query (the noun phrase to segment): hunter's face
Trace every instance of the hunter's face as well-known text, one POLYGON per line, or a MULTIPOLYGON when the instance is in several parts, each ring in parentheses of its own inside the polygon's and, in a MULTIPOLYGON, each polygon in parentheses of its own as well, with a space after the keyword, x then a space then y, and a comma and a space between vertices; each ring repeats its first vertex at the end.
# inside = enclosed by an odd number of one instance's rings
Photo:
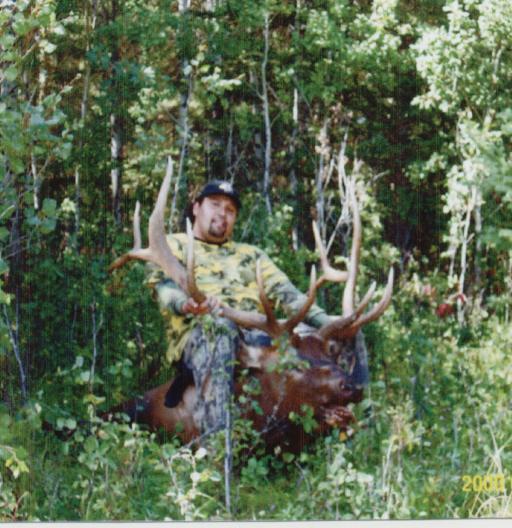
POLYGON ((223 195, 212 195, 203 199, 201 203, 197 202, 193 205, 193 213, 195 217, 193 228, 194 236, 202 241, 213 243, 223 243, 231 237, 237 215, 237 209, 235 204, 231 198, 223 195))

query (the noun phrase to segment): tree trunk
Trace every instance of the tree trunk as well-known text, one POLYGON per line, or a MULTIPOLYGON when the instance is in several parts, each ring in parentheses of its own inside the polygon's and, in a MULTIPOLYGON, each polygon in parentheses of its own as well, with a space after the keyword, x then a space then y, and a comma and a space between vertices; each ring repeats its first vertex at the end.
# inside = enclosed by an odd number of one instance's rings
POLYGON ((264 56, 261 67, 262 85, 262 95, 265 129, 265 145, 264 168, 263 193, 268 214, 272 214, 272 207, 270 195, 271 179, 271 175, 270 170, 272 145, 270 116, 267 83, 267 70, 269 46, 269 14, 266 10, 264 21, 264 56))
MULTIPOLYGON (((83 88, 80 109, 79 136, 78 149, 81 156, 80 162, 76 162, 75 171, 75 232, 74 247, 77 252, 79 249, 80 212, 81 204, 81 177, 80 170, 82 163, 88 163, 82 154, 84 146, 84 131, 88 108, 89 93, 91 70, 90 64, 86 57, 84 57, 85 64, 85 68, 83 88)), ((95 29, 97 12, 97 0, 92 0, 92 11, 90 15, 87 2, 85 9, 85 23, 86 43, 85 56, 90 51, 90 38, 95 29)))
POLYGON ((292 196, 293 207, 296 218, 293 224, 292 231, 292 243, 294 251, 298 251, 298 224, 299 220, 298 215, 299 198, 298 193, 298 183, 296 170, 297 164, 296 154, 297 146, 297 140, 299 129, 299 116, 298 93, 297 88, 294 88, 293 109, 292 115, 294 123, 291 138, 289 150, 291 168, 289 173, 292 196))
POLYGON ((112 113, 110 117, 111 133, 111 161, 112 165, 111 172, 112 204, 113 213, 116 226, 119 227, 122 225, 121 212, 121 204, 122 150, 122 130, 121 119, 119 115, 112 113))
MULTIPOLYGON (((465 280, 467 269, 467 258, 468 246, 470 239, 469 233, 472 214, 475 206, 477 191, 476 187, 471 188, 471 195, 468 201, 466 212, 466 217, 462 241, 460 265, 461 269, 459 277, 458 290, 458 294, 463 295, 464 291, 465 280)), ((464 305, 459 298, 457 301, 457 316, 459 324, 463 325, 465 312, 464 305)))
MULTIPOLYGON (((115 93, 111 94, 112 98, 113 111, 110 116, 111 140, 111 177, 112 207, 115 224, 119 229, 122 225, 121 209, 122 173, 123 126, 122 111, 122 103, 119 96, 120 88, 115 81, 114 86, 115 93)), ((111 67, 113 76, 116 76, 116 67, 120 59, 120 52, 117 40, 112 51, 111 67)), ((118 0, 112 0, 112 21, 116 20, 118 12, 118 0)))
POLYGON ((481 271, 482 245, 481 237, 482 227, 481 200, 482 201, 480 189, 478 190, 474 212, 475 232, 475 244, 474 267, 474 301, 472 309, 479 309, 483 301, 483 293, 481 271))
POLYGON ((329 119, 326 119, 317 138, 319 145, 317 149, 319 156, 318 168, 315 176, 316 198, 316 219, 319 231, 323 240, 326 240, 325 204, 324 187, 324 182, 326 178, 327 165, 330 157, 330 150, 327 131, 329 123, 329 119))
MULTIPOLYGON (((189 123, 189 104, 193 89, 193 83, 191 67, 189 60, 186 56, 181 62, 181 72, 182 78, 186 86, 185 90, 181 93, 180 100, 179 120, 180 152, 177 178, 176 178, 169 220, 169 229, 172 231, 174 227, 174 221, 179 204, 178 201, 178 196, 183 194, 186 200, 186 193, 187 181, 185 167, 188 154, 188 147, 190 130, 189 123)), ((190 6, 189 0, 179 0, 179 12, 181 17, 186 17, 190 6)))
MULTIPOLYGON (((12 249, 12 258, 10 264, 10 278, 11 286, 7 287, 14 292, 14 323, 10 318, 7 308, 4 304, 4 315, 9 334, 9 337, 18 367, 20 379, 20 386, 23 403, 27 398, 27 378, 20 346, 20 308, 21 300, 22 268, 21 217, 20 203, 15 202, 15 213, 12 219, 10 234, 10 246, 12 249)), ((21 196, 19 189, 16 195, 21 196)))

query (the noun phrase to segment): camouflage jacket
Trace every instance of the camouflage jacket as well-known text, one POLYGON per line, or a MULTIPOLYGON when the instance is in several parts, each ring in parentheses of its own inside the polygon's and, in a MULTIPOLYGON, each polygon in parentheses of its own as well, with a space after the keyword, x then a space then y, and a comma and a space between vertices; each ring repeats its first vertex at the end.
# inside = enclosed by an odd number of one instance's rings
MULTIPOLYGON (((195 271, 197 286, 207 295, 217 296, 223 303, 242 310, 264 312, 259 299, 256 278, 256 263, 259 258, 266 294, 274 304, 276 310, 282 307, 286 314, 294 313, 304 303, 306 296, 293 286, 287 277, 262 250, 252 245, 230 241, 220 245, 207 243, 196 240, 194 245, 195 253, 195 271)), ((166 320, 168 344, 167 359, 172 362, 180 358, 191 331, 198 320, 197 316, 183 314, 181 309, 188 296, 155 265, 148 264, 147 284, 156 291, 162 314, 166 320)), ((168 235, 167 240, 174 255, 183 263, 185 263, 187 236, 183 233, 168 235)), ((312 305, 305 319, 306 323, 317 327, 329 321, 329 317, 318 305, 312 305)))

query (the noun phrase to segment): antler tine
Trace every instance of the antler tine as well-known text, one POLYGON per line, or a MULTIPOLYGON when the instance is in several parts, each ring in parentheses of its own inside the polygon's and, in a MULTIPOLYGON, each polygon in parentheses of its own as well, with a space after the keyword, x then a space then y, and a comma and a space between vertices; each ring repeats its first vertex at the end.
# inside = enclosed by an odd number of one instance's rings
POLYGON ((283 324, 284 330, 290 334, 293 330, 305 317, 315 300, 317 288, 316 271, 316 267, 312 266, 311 270, 309 291, 308 292, 307 299, 298 312, 289 319, 283 324))
POLYGON ((352 208, 353 216, 353 228, 351 252, 348 268, 348 277, 343 294, 342 307, 342 312, 344 316, 350 315, 354 310, 354 300, 357 275, 358 271, 362 232, 360 214, 355 191, 355 182, 353 179, 348 186, 348 191, 352 208))
POLYGON ((135 208, 133 221, 134 239, 134 250, 140 250, 142 245, 141 239, 140 220, 140 202, 137 200, 135 208))
POLYGON ((260 314, 256 312, 248 312, 234 309, 226 305, 222 305, 221 314, 230 319, 239 325, 251 328, 257 328, 267 333, 274 338, 277 338, 286 332, 291 333, 294 327, 303 320, 309 309, 314 302, 317 288, 316 273, 315 267, 312 268, 310 286, 306 300, 297 313, 284 322, 278 321, 273 310, 270 302, 265 292, 262 275, 260 261, 258 260, 256 264, 256 277, 260 299, 265 315, 260 314))
POLYGON ((129 251, 112 262, 108 268, 109 273, 125 265, 129 260, 147 260, 145 257, 147 250, 142 249, 142 238, 140 234, 140 203, 138 200, 135 204, 135 210, 133 214, 133 248, 129 251))
POLYGON ((376 286, 376 282, 373 282, 365 295, 353 313, 346 316, 342 316, 323 326, 318 332, 321 337, 325 339, 330 339, 331 335, 352 326, 357 320, 365 309, 375 294, 376 286))
POLYGON ((140 220, 140 203, 138 200, 136 203, 133 220, 134 244, 133 249, 119 257, 109 266, 108 271, 110 272, 121 267, 129 261, 138 258, 135 254, 141 250, 141 243, 140 220))
POLYGON ((266 321, 268 325, 268 333, 274 337, 278 337, 280 329, 279 328, 279 324, 276 318, 273 310, 266 294, 264 287, 263 279, 261 271, 261 262, 259 258, 256 263, 256 277, 258 288, 260 300, 266 315, 266 321))
MULTIPOLYGON (((190 295, 193 293, 188 290, 186 270, 180 262, 172 253, 165 237, 164 212, 173 172, 173 163, 171 157, 168 157, 166 173, 159 192, 155 206, 149 220, 148 234, 149 242, 149 246, 147 250, 142 250, 149 252, 145 260, 150 260, 158 264, 167 275, 182 289, 190 295)), ((196 301, 201 302, 205 298, 197 298, 196 301)))
POLYGON ((389 306, 392 296, 394 276, 394 269, 391 267, 389 272, 388 279, 382 298, 370 311, 365 314, 362 313, 370 301, 374 294, 375 290, 375 283, 373 283, 370 289, 361 302, 356 310, 349 316, 341 318, 326 325, 319 330, 319 334, 325 339, 329 339, 334 333, 339 338, 352 336, 364 325, 377 319, 386 309, 389 306))
POLYGON ((323 274, 316 283, 317 288, 326 281, 337 282, 345 282, 348 277, 348 272, 346 271, 337 270, 330 265, 327 257, 327 253, 318 229, 317 223, 313 220, 312 224, 316 247, 320 255, 320 260, 323 274))
POLYGON ((194 248, 194 237, 191 223, 188 217, 186 221, 187 239, 187 289, 191 297, 193 297, 196 302, 201 303, 207 298, 197 287, 195 279, 194 248))
POLYGON ((133 248, 128 252, 115 259, 113 263, 108 267, 108 271, 110 272, 121 267, 131 260, 139 259, 143 258, 139 256, 144 251, 141 247, 140 220, 140 204, 137 200, 133 220, 134 242, 133 248))
POLYGON ((172 160, 169 156, 168 159, 166 173, 160 188, 155 206, 149 219, 148 238, 149 236, 149 246, 158 245, 162 240, 165 241, 164 213, 173 172, 173 164, 172 160))
POLYGON ((377 319, 386 310, 390 303, 392 296, 393 290, 394 274, 394 270, 392 266, 389 271, 387 284, 382 298, 368 313, 364 314, 357 319, 351 326, 354 329, 358 329, 362 326, 377 319))
POLYGON ((134 259, 152 262, 161 267, 165 274, 173 280, 180 287, 188 293, 187 277, 186 270, 180 262, 172 253, 165 236, 164 217, 165 207, 166 203, 173 171, 173 166, 172 159, 168 157, 166 173, 160 188, 156 204, 150 217, 148 231, 149 244, 147 248, 141 248, 140 217, 140 204, 137 202, 134 214, 133 224, 134 232, 134 246, 131 250, 114 261, 109 268, 109 271, 119 268, 127 262, 134 259))
POLYGON ((275 314, 265 293, 260 263, 258 259, 256 267, 257 280, 260 298, 262 304, 266 315, 266 323, 267 325, 265 329, 272 337, 277 338, 286 332, 291 333, 294 328, 303 320, 309 310, 315 299, 317 289, 316 270, 314 265, 311 270, 310 284, 306 300, 297 313, 296 313, 284 322, 280 322, 276 319, 275 314))
POLYGON ((240 326, 248 328, 257 328, 267 333, 273 337, 278 337, 279 333, 278 324, 269 302, 265 294, 261 277, 260 264, 259 259, 256 264, 256 277, 258 285, 260 298, 266 315, 261 314, 257 312, 249 312, 235 309, 226 304, 222 304, 218 315, 226 317, 240 326))

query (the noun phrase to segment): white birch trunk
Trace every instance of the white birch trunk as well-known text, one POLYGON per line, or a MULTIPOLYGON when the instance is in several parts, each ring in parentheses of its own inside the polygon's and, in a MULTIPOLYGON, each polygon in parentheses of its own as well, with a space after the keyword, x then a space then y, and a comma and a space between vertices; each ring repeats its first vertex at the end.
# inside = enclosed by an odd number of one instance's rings
POLYGON ((271 163, 271 154, 272 146, 271 127, 268 95, 267 80, 267 70, 269 46, 269 14, 267 10, 264 20, 264 55, 261 67, 262 85, 262 95, 265 129, 265 145, 264 170, 263 193, 267 210, 270 215, 272 211, 272 206, 270 197, 271 177, 270 169, 271 163))
POLYGON ((316 212, 317 216, 316 220, 322 239, 326 239, 325 206, 324 183, 328 169, 328 165, 330 154, 330 150, 327 132, 329 123, 329 119, 326 119, 317 137, 318 144, 316 150, 319 155, 318 169, 315 176, 316 198, 316 212))
MULTIPOLYGON (((169 219, 169 230, 173 230, 176 213, 178 204, 177 200, 180 188, 183 183, 186 161, 188 153, 188 146, 190 130, 189 121, 189 105, 192 94, 193 86, 191 68, 189 61, 185 57, 181 64, 181 73, 182 77, 186 82, 186 91, 180 95, 180 103, 178 131, 180 136, 180 152, 177 175, 173 195, 169 219)), ((181 16, 185 16, 190 6, 190 0, 179 0, 179 12, 181 16)))
POLYGON ((120 207, 121 203, 121 163, 122 141, 120 122, 120 117, 114 113, 110 114, 111 136, 111 160, 112 164, 111 175, 112 200, 114 217, 116 225, 121 226, 121 211, 120 207))
MULTIPOLYGON (((471 194, 467 206, 461 249, 461 258, 460 263, 461 269, 459 277, 458 294, 463 295, 464 291, 465 278, 467 269, 467 259, 468 245, 470 240, 469 229, 470 231, 471 218, 475 205, 477 193, 476 187, 472 187, 471 194)), ((460 298, 457 299, 457 316, 459 324, 464 324, 464 306, 460 298)))
MULTIPOLYGON (((110 116, 111 138, 111 162, 112 166, 111 171, 112 207, 113 208, 114 220, 117 227, 122 226, 121 215, 121 192, 122 188, 121 184, 122 172, 122 150, 123 146, 122 127, 122 119, 116 107, 110 116)), ((120 59, 120 53, 117 41, 112 52, 112 64, 114 67, 120 59)), ((116 20, 118 8, 118 0, 113 0, 112 5, 112 20, 116 20)))
MULTIPOLYGON (((293 109, 292 113, 293 123, 294 123, 290 145, 290 160, 295 161, 297 140, 299 129, 299 116, 298 93, 297 88, 294 88, 293 109)), ((292 165, 290 172, 290 181, 292 194, 294 203, 298 205, 299 198, 298 193, 298 185, 295 162, 292 165)), ((292 229, 292 246, 295 252, 298 250, 298 229, 297 222, 294 222, 292 229)))
MULTIPOLYGON (((90 65, 84 56, 85 65, 84 81, 80 109, 79 136, 79 142, 78 144, 79 152, 82 152, 84 147, 84 130, 88 107, 89 94, 91 70, 90 65)), ((75 250, 79 247, 78 235, 80 227, 81 188, 81 184, 80 163, 77 162, 74 175, 75 181, 75 250)), ((86 6, 86 20, 85 24, 86 38, 86 46, 85 55, 90 51, 90 36, 95 29, 97 12, 97 0, 93 0, 91 17, 89 19, 89 13, 88 6, 86 6)))

